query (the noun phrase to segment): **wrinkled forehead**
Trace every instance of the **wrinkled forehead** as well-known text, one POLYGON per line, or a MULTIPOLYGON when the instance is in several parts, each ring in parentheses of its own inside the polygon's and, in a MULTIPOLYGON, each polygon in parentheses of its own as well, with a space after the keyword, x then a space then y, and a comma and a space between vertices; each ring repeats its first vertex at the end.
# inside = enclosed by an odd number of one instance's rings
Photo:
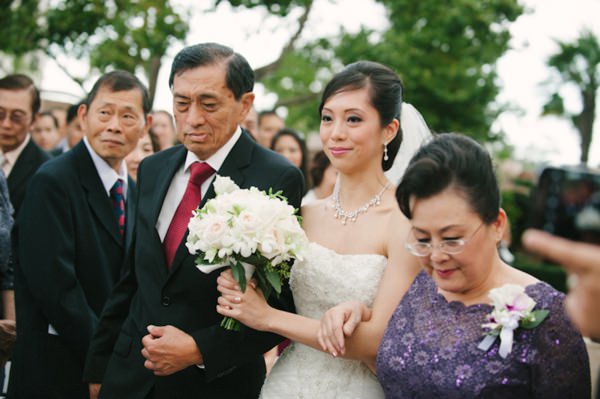
POLYGON ((26 89, 13 90, 5 89, 0 89, 0 108, 9 111, 20 111, 24 113, 32 113, 32 95, 30 90, 26 89))

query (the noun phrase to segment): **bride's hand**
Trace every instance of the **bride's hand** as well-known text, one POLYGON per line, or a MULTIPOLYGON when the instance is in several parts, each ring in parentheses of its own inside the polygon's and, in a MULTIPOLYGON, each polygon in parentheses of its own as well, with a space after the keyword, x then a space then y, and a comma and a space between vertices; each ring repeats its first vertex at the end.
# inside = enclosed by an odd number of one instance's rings
POLYGON ((334 356, 345 355, 345 336, 351 336, 359 322, 369 320, 371 316, 371 311, 362 302, 356 301, 349 301, 340 304, 326 311, 322 318, 318 333, 318 340, 323 350, 330 353, 334 356))
POLYGON ((232 272, 228 270, 221 273, 217 280, 218 285, 217 288, 221 295, 218 299, 217 312, 222 315, 233 318, 245 325, 251 328, 262 331, 266 330, 268 325, 268 317, 269 313, 272 309, 264 297, 262 291, 258 288, 253 280, 249 281, 246 287, 246 291, 242 292, 240 287, 233 277, 232 272))

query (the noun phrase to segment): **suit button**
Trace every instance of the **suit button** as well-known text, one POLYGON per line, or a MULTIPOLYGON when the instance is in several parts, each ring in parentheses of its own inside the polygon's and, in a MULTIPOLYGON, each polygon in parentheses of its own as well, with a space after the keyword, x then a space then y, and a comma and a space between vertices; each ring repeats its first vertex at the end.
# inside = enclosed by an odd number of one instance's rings
POLYGON ((162 305, 166 307, 168 307, 170 304, 171 300, 169 296, 163 296, 162 299, 162 305))

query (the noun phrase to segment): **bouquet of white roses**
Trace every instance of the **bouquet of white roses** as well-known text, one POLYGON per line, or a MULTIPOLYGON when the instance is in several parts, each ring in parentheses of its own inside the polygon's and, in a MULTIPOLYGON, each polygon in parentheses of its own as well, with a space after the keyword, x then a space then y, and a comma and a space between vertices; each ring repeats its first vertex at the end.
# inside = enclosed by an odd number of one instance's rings
POLYGON ((498 337, 500 337, 500 342, 499 355, 504 359, 512 351, 514 330, 518 328, 531 329, 536 327, 548 316, 549 310, 533 310, 536 304, 534 300, 525 293, 524 287, 513 284, 506 284, 500 287, 490 290, 489 295, 494 307, 493 311, 486 316, 488 322, 481 326, 487 330, 486 336, 482 342, 477 346, 482 350, 487 351, 498 337))
MULTIPOLYGON (((203 208, 195 210, 188 226, 189 232, 186 245, 191 254, 197 254, 196 263, 201 271, 207 273, 225 266, 231 267, 232 273, 242 290, 245 291, 247 279, 254 278, 267 299, 274 290, 279 296, 284 280, 289 278, 291 265, 295 259, 302 260, 308 241, 295 210, 280 193, 267 193, 256 188, 241 189, 228 177, 217 176, 214 183, 216 197, 206 202, 203 208)), ((220 325, 229 330, 239 330, 239 322, 226 316, 220 325)))

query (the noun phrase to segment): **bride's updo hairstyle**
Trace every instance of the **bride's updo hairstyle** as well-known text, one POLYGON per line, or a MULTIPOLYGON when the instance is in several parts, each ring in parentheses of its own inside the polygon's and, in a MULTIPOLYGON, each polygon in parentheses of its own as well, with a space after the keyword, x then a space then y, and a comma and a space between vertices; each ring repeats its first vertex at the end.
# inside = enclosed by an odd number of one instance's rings
MULTIPOLYGON (((336 74, 324 89, 319 110, 320 115, 327 100, 332 96, 342 92, 368 88, 372 106, 378 111, 381 126, 387 126, 394 118, 400 121, 401 107, 403 99, 403 87, 399 76, 389 68, 379 63, 368 61, 358 61, 347 66, 340 72, 336 74)), ((400 126, 396 135, 387 145, 388 160, 382 160, 383 171, 390 169, 398 152, 402 139, 402 130, 400 126)))
POLYGON ((402 212, 408 219, 412 219, 412 212, 410 206, 410 198, 423 199, 432 197, 451 187, 461 194, 465 200, 484 223, 489 225, 497 219, 500 206, 500 194, 491 158, 485 148, 469 137, 455 133, 446 133, 434 136, 429 142, 420 148, 412 158, 402 179, 396 191, 396 197, 402 212))

